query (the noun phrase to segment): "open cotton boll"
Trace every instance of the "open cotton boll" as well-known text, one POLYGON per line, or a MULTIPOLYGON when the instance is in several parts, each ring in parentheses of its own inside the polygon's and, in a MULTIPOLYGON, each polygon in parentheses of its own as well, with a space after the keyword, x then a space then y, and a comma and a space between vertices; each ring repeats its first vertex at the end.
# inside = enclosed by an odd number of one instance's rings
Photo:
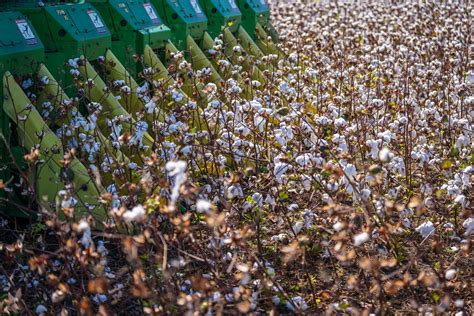
POLYGON ((125 222, 138 222, 143 221, 146 217, 146 212, 143 206, 141 205, 137 205, 131 210, 127 210, 122 216, 125 222))
POLYGON ((347 164, 343 169, 345 177, 341 178, 341 183, 345 185, 345 189, 347 193, 351 194, 355 191, 351 183, 353 181, 355 181, 355 176, 356 178, 357 172, 356 167, 352 164, 347 164))
POLYGON ((366 145, 370 147, 370 152, 371 158, 375 160, 379 155, 379 145, 381 144, 381 140, 376 140, 370 139, 366 141, 366 145))
POLYGON ((309 191, 311 188, 311 184, 312 180, 311 177, 305 174, 302 174, 301 177, 301 183, 305 191, 309 191))
POLYGON ((196 211, 200 213, 206 213, 210 212, 212 205, 209 201, 205 200, 199 199, 196 204, 196 211))
POLYGON ((103 294, 97 294, 95 295, 94 295, 92 299, 96 304, 100 304, 106 302, 108 299, 107 295, 103 294))
POLYGON ((286 172, 292 168, 293 167, 289 164, 283 162, 279 162, 275 164, 274 171, 274 175, 277 181, 277 182, 281 183, 282 181, 282 177, 286 172))
POLYGON ((250 83, 252 83, 252 87, 253 87, 257 88, 261 86, 261 82, 256 80, 254 80, 250 83))
POLYGON ((309 166, 311 163, 314 157, 311 153, 306 153, 301 155, 300 155, 295 158, 296 163, 301 166, 303 167, 305 166, 309 166))
POLYGON ((471 235, 474 230, 474 217, 473 219, 472 217, 465 220, 462 225, 465 229, 465 235, 467 236, 471 235))
POLYGON ((370 197, 372 192, 371 191, 370 189, 366 188, 361 191, 361 197, 363 201, 368 201, 370 197))
POLYGON ((180 161, 170 161, 166 163, 165 168, 168 173, 169 176, 174 176, 178 174, 182 173, 186 171, 187 163, 184 161, 178 160, 180 161))
POLYGON ((370 239, 370 235, 366 232, 362 232, 364 233, 360 233, 354 236, 353 235, 353 240, 354 246, 358 247, 359 246, 366 242, 370 239))
POLYGON ((308 309, 309 307, 304 299, 300 296, 296 296, 292 298, 291 297, 292 305, 289 301, 286 305, 287 308, 293 312, 296 312, 294 305, 300 311, 304 311, 308 309))
POLYGON ((341 231, 344 227, 345 225, 341 222, 337 222, 331 227, 337 232, 341 231))
POLYGON ((343 118, 341 117, 334 120, 334 125, 338 127, 343 127, 347 125, 347 121, 343 118))
POLYGON ((97 248, 97 252, 105 256, 108 254, 108 251, 103 240, 99 240, 98 243, 97 248))
POLYGON ((393 156, 393 155, 387 147, 385 147, 379 152, 378 156, 380 161, 385 162, 389 162, 393 156))
POLYGON ((157 110, 156 103, 152 100, 151 100, 145 104, 145 107, 148 114, 153 114, 151 113, 157 112, 158 108, 157 110))
POLYGON ((259 129, 260 132, 263 132, 267 121, 266 119, 258 114, 255 114, 254 117, 254 123, 255 127, 259 129))
POLYGON ((435 229, 435 228, 432 222, 431 221, 427 221, 418 226, 415 230, 424 238, 428 237, 429 236, 434 233, 435 229))
POLYGON ((264 201, 267 204, 273 206, 277 205, 276 204, 275 198, 269 194, 267 194, 264 201))
POLYGON ((355 179, 356 174, 357 176, 357 171, 355 166, 352 164, 347 164, 344 168, 344 172, 349 181, 354 181, 355 179))
POLYGON ((241 184, 237 184, 230 186, 227 190, 227 196, 230 200, 231 199, 238 197, 243 197, 243 191, 240 185, 241 184))
POLYGON ((457 271, 456 269, 450 269, 445 272, 445 279, 447 280, 451 280, 455 278, 456 277, 457 271))
POLYGON ((300 232, 303 227, 304 223, 301 221, 299 221, 295 223, 292 228, 293 231, 296 235, 300 233, 300 232))
POLYGON ((45 315, 47 311, 47 308, 43 305, 41 304, 37 306, 35 310, 36 315, 45 315))
POLYGON ((284 241, 288 241, 288 235, 284 233, 280 233, 282 234, 275 235, 271 237, 271 240, 274 241, 280 241, 280 242, 284 241))
POLYGON ((79 241, 85 248, 89 248, 92 244, 93 243, 91 235, 91 230, 88 222, 84 219, 82 219, 79 223, 79 224, 77 228, 78 233, 82 233, 82 237, 79 241))
POLYGON ((263 195, 260 193, 258 192, 254 192, 256 193, 253 193, 251 197, 254 202, 257 206, 262 206, 263 202, 263 195))
POLYGON ((454 202, 462 206, 466 206, 466 201, 467 203, 465 195, 459 194, 461 195, 456 196, 456 199, 455 197, 454 202))

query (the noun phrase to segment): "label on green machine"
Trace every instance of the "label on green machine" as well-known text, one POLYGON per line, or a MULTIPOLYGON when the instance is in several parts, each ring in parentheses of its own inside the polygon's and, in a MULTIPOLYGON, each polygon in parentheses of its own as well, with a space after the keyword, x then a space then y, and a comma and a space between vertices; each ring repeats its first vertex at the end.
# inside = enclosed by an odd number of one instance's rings
POLYGON ((160 20, 159 20, 158 16, 153 7, 150 3, 144 3, 143 6, 145 10, 150 18, 153 24, 158 25, 160 24, 160 20))
POLYGON ((31 28, 26 20, 22 19, 15 21, 17 26, 20 31, 20 32, 25 39, 27 44, 29 45, 33 45, 38 43, 36 38, 31 28))
POLYGON ((92 22, 98 33, 102 33, 106 32, 106 30, 105 26, 100 17, 98 13, 93 10, 88 10, 87 12, 92 22))

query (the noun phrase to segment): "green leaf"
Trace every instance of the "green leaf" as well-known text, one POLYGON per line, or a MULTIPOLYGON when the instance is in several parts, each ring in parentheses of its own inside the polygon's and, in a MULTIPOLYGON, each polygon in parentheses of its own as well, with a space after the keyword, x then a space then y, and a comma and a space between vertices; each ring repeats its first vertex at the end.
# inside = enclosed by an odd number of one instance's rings
POLYGON ((278 195, 280 200, 287 200, 289 197, 288 193, 283 191, 278 194, 280 195, 278 195))
POLYGON ((343 310, 347 309, 350 305, 346 302, 342 302, 344 303, 340 303, 339 306, 340 309, 343 310))
POLYGON ((441 297, 439 293, 437 292, 433 292, 432 295, 433 300, 435 303, 439 302, 441 297))
POLYGON ((441 168, 445 170, 451 168, 453 164, 451 160, 447 159, 443 161, 441 165, 441 168))
POLYGON ((376 165, 374 165, 369 168, 369 170, 370 174, 374 175, 379 173, 383 171, 383 170, 380 166, 376 165))
POLYGON ((285 115, 287 115, 289 112, 289 108, 287 107, 281 107, 283 108, 279 108, 276 112, 276 114, 285 115))

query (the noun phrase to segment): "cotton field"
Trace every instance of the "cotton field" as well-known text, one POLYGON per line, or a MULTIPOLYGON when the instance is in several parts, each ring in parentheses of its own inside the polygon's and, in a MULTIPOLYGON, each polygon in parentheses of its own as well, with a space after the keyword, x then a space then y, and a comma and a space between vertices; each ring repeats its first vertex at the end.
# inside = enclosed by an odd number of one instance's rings
MULTIPOLYGON (((74 187, 66 186, 59 196, 61 213, 41 208, 39 218, 26 222, 0 216, 0 312, 14 314, 59 315, 154 315, 321 314, 336 315, 439 314, 472 315, 474 311, 473 273, 474 199, 474 70, 472 28, 474 7, 471 2, 371 1, 272 1, 272 22, 281 36, 275 51, 258 59, 242 53, 242 42, 232 47, 239 63, 230 63, 223 57, 225 46, 223 36, 216 38, 214 49, 204 52, 216 60, 225 81, 213 84, 209 67, 195 72, 182 51, 172 55, 168 69, 175 79, 170 86, 152 79, 153 69, 143 68, 139 88, 134 90, 119 80, 106 83, 119 99, 134 95, 147 105, 137 121, 118 115, 113 119, 102 119, 106 111, 100 102, 87 102, 87 115, 71 109, 87 99, 87 88, 95 84, 78 71, 84 60, 70 60, 64 68, 71 73, 80 94, 61 105, 71 119, 53 130, 66 144, 64 164, 77 157, 105 190, 100 196, 100 204, 107 216, 103 219, 75 213, 74 187), (126 155, 143 152, 146 158, 125 160, 103 152, 106 144, 126 155), (246 62, 261 69, 264 78, 258 80, 242 67, 246 62), (89 133, 104 125, 109 134, 89 133)), ((44 103, 41 114, 46 123, 53 111, 44 103)), ((33 149, 26 159, 32 168, 39 154, 33 149)), ((48 84, 40 77, 35 84, 48 84)), ((24 90, 34 83, 24 82, 24 90)))

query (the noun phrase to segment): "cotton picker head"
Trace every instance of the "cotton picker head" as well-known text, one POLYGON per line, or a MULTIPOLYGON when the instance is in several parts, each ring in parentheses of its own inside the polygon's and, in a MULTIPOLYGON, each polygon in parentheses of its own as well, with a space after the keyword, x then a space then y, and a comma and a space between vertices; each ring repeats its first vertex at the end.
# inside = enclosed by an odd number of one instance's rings
MULTIPOLYGON (((88 1, 3 1, 0 5, 0 24, 4 30, 0 34, 0 72, 3 82, 0 116, 1 131, 0 152, 2 182, 0 190, 0 211, 17 216, 29 216, 39 210, 58 211, 63 216, 85 216, 91 216, 103 224, 107 216, 104 205, 104 196, 111 196, 112 202, 117 208, 121 204, 116 198, 123 189, 122 184, 137 181, 138 177, 130 166, 142 164, 153 155, 162 139, 159 130, 160 123, 167 117, 166 107, 192 102, 196 97, 192 71, 188 76, 178 76, 174 62, 181 57, 180 65, 188 66, 206 79, 197 83, 198 91, 203 91, 203 84, 210 83, 219 86, 229 75, 222 66, 224 62, 243 71, 234 75, 237 80, 244 80, 242 73, 254 80, 265 81, 262 64, 242 60, 241 56, 251 56, 256 60, 267 54, 274 54, 277 39, 269 22, 269 8, 264 0, 92 0, 88 1), (156 95, 157 88, 170 93, 165 99, 156 95), (218 58, 215 54, 216 49, 221 51, 218 58)), ((200 110, 196 110, 192 118, 193 126, 198 129, 208 129, 199 122, 200 110)))

